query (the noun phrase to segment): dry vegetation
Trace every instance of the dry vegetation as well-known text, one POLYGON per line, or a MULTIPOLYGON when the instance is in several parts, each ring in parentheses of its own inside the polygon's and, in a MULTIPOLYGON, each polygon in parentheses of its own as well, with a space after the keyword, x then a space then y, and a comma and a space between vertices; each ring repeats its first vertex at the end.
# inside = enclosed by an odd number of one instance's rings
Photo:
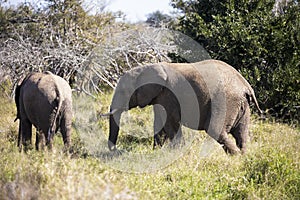
MULTIPOLYGON (((105 95, 101 95, 96 101, 89 97, 79 96, 74 96, 75 102, 74 109, 76 113, 74 119, 73 153, 69 155, 62 154, 62 139, 58 134, 55 139, 55 148, 53 152, 38 152, 34 150, 24 153, 19 153, 16 144, 18 123, 13 122, 15 115, 15 107, 11 100, 1 97, 0 118, 0 149, 1 153, 0 166, 0 199, 299 199, 300 178, 299 153, 299 146, 300 139, 299 128, 292 128, 287 125, 271 122, 263 122, 253 118, 253 123, 251 127, 252 137, 248 154, 243 156, 227 156, 215 142, 207 143, 209 149, 203 147, 203 142, 207 138, 206 134, 199 132, 195 134, 188 148, 183 149, 184 153, 180 155, 181 151, 165 149, 152 151, 152 138, 147 136, 152 132, 151 108, 146 109, 147 112, 136 109, 123 116, 122 132, 119 142, 120 147, 124 152, 118 155, 109 153, 105 141, 108 131, 108 119, 98 118, 98 113, 107 111, 111 95, 109 91, 105 95), (149 170, 137 171, 145 168, 150 165, 154 166, 149 170), (136 156, 138 155, 148 156, 149 160, 136 156), (150 164, 149 158, 154 158, 150 164), (168 164, 164 163, 171 160, 168 164)), ((190 136, 189 130, 185 129, 185 137, 190 136)))

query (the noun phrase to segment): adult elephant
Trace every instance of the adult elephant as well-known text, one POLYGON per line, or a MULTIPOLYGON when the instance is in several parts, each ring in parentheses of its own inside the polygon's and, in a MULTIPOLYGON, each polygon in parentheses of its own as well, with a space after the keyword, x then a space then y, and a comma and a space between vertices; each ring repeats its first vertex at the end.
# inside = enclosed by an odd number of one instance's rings
POLYGON ((260 113, 261 112, 253 90, 248 82, 231 66, 221 61, 215 60, 207 60, 201 62, 188 64, 161 63, 134 68, 123 75, 120 79, 115 90, 108 115, 110 115, 109 126, 110 124, 108 145, 110 150, 116 149, 116 143, 119 131, 119 123, 122 112, 135 107, 144 107, 148 105, 154 105, 154 147, 158 145, 162 145, 168 137, 172 144, 176 144, 182 135, 180 126, 184 125, 195 130, 204 130, 212 137, 221 144, 227 153, 234 154, 241 152, 245 152, 249 129, 250 117, 250 102, 253 101, 260 113), (235 143, 228 137, 228 133, 232 134, 236 141, 235 143))
POLYGON ((46 144, 51 150, 54 133, 60 128, 63 138, 64 145, 68 148, 70 144, 71 127, 72 119, 72 93, 69 84, 62 78, 48 71, 44 73, 37 73, 33 72, 29 74, 22 80, 18 84, 16 89, 15 100, 17 111, 17 116, 16 120, 19 119, 19 123, 18 146, 21 150, 22 144, 26 147, 31 144, 32 132, 32 124, 36 127, 37 130, 35 147, 38 151, 41 142, 43 147, 46 138, 46 144))

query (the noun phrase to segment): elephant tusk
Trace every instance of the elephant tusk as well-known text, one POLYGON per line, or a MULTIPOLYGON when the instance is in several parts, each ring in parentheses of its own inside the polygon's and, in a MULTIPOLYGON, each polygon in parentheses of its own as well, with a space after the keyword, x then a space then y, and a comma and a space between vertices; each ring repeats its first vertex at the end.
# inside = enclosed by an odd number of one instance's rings
POLYGON ((104 114, 100 114, 101 117, 105 117, 110 116, 114 114, 121 109, 113 109, 113 110, 109 112, 104 114))

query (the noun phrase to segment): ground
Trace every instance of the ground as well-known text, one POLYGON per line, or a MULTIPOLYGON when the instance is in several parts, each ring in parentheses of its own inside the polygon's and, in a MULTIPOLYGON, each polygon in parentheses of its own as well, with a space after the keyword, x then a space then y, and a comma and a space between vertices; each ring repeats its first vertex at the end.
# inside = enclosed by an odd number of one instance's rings
POLYGON ((74 95, 74 108, 75 112, 72 138, 73 144, 71 154, 63 153, 62 137, 58 134, 55 138, 53 151, 40 151, 30 150, 26 153, 17 151, 17 138, 18 122, 14 122, 16 111, 13 101, 7 97, 0 97, 0 150, 1 154, 0 163, 0 199, 300 199, 300 168, 299 159, 300 129, 289 125, 278 123, 271 120, 262 121, 253 115, 251 128, 252 138, 246 155, 234 156, 226 155, 220 146, 208 138, 204 132, 196 132, 185 129, 184 134, 187 145, 181 149, 170 149, 165 147, 160 150, 152 151, 152 119, 151 108, 144 110, 136 109, 122 116, 122 126, 118 144, 123 153, 113 154, 109 152, 105 141, 108 133, 108 119, 99 117, 99 113, 107 111, 111 96, 111 92, 100 96, 96 101, 91 98, 74 95))

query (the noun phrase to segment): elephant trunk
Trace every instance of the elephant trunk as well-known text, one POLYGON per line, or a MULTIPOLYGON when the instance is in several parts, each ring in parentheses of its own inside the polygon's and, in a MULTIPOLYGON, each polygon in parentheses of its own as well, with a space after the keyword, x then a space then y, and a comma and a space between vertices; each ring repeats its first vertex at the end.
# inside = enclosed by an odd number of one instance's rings
POLYGON ((122 112, 120 111, 115 113, 111 115, 110 114, 109 125, 109 137, 108 144, 109 150, 116 150, 116 144, 119 132, 119 126, 121 114, 122 112))

